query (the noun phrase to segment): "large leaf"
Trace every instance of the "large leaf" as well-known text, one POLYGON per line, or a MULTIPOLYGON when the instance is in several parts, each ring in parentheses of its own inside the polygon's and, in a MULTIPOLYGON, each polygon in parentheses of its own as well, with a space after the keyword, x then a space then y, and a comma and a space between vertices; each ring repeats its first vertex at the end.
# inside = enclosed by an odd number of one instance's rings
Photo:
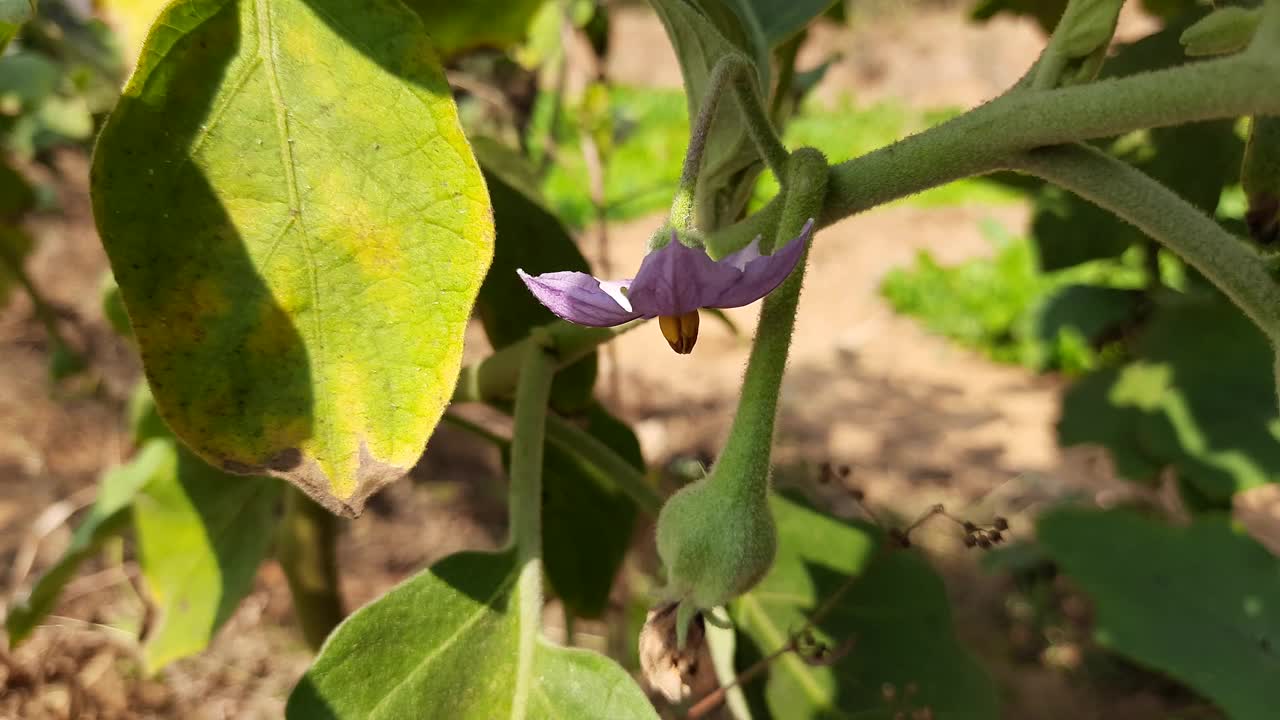
POLYGON ((993 684, 955 638, 943 583, 918 554, 907 551, 889 551, 880 545, 879 531, 842 522, 780 497, 772 503, 779 531, 778 557, 772 570, 760 584, 734 602, 730 610, 738 627, 738 669, 742 669, 788 642, 788 634, 802 628, 824 602, 852 576, 858 578, 814 631, 817 636, 835 646, 853 640, 853 651, 831 667, 813 666, 790 654, 772 664, 766 681, 746 687, 755 717, 892 719, 904 708, 887 704, 882 689, 890 683, 901 701, 910 685, 914 710, 930 709, 937 720, 994 720, 1000 714, 993 684))
POLYGON ((768 42, 772 45, 778 44, 805 28, 812 20, 825 12, 836 3, 836 0, 747 0, 747 4, 757 20, 768 42))
MULTIPOLYGON (((732 53, 744 56, 756 66, 756 85, 766 94, 769 87, 769 52, 763 33, 741 0, 649 0, 665 27, 679 60, 685 85, 690 118, 695 118, 706 99, 713 68, 720 59, 732 53)), ((704 227, 713 228, 736 219, 750 197, 752 182, 762 167, 759 153, 748 133, 741 110, 730 92, 720 105, 707 137, 703 168, 698 178, 696 195, 698 219, 704 227)))
POLYGON ((168 4, 168 0, 103 0, 100 4, 102 11, 118 34, 123 51, 129 64, 136 62, 140 55, 148 30, 162 10, 168 4))
POLYGON ((1059 510, 1041 518, 1037 535, 1052 558, 1092 597, 1096 605, 1096 635, 1101 643, 1139 662, 1175 676, 1222 707, 1233 720, 1270 720, 1280 705, 1280 654, 1280 560, 1230 524, 1226 517, 1202 517, 1189 527, 1176 528, 1124 511, 1059 510))
POLYGON ((538 11, 549 0, 469 0, 465 2, 454 0, 405 0, 405 4, 420 16, 430 31, 437 52, 443 57, 447 58, 466 50, 482 47, 505 49, 524 40, 538 11))
MULTIPOLYGON (((531 328, 552 322, 556 317, 532 295, 516 273, 517 268, 532 274, 559 271, 591 272, 587 261, 566 229, 541 201, 535 176, 522 157, 491 140, 479 138, 475 145, 493 205, 496 236, 493 262, 479 292, 476 308, 491 344, 498 349, 523 339, 531 328)), ((597 354, 593 353, 557 374, 552 391, 552 403, 560 411, 577 411, 590 404, 597 372, 597 354)))
POLYGON ((142 435, 155 434, 148 447, 161 444, 167 456, 163 468, 139 491, 133 503, 133 518, 141 569, 150 598, 159 613, 145 640, 144 660, 151 672, 174 660, 202 651, 250 589, 258 567, 269 549, 281 487, 276 479, 231 476, 208 465, 174 440, 152 412, 134 420, 142 435))
MULTIPOLYGON (((547 444, 544 453, 543 493, 543 523, 544 567, 552 589, 576 615, 599 617, 606 609, 613 582, 631 541, 636 515, 635 503, 607 477, 602 477, 594 467, 553 444, 547 444)), ((583 429, 610 448, 642 473, 645 466, 638 440, 629 427, 598 404, 592 406, 585 415, 583 429)))
POLYGON ((513 551, 501 553, 460 553, 446 558, 350 616, 328 639, 320 654, 289 699, 285 715, 291 720, 312 720, 449 717, 457 720, 507 718, 608 718, 612 720, 656 720, 656 714, 637 685, 612 661, 589 651, 558 648, 538 639, 531 663, 522 670, 516 660, 520 627, 517 579, 519 572, 513 551), (513 708, 516 685, 521 682, 531 683, 526 705, 513 708))
POLYGON ((14 645, 20 642, 52 611, 63 588, 75 574, 82 562, 98 550, 103 541, 124 527, 128 520, 128 509, 140 489, 170 470, 172 463, 171 449, 164 441, 154 441, 144 446, 130 462, 109 471, 103 476, 95 502, 88 514, 77 528, 70 544, 56 564, 44 573, 35 584, 29 596, 11 607, 6 620, 10 643, 14 645))
POLYGON ((95 218, 122 293, 161 414, 179 437, 206 460, 235 473, 276 475, 293 482, 335 513, 356 514, 368 496, 414 464, 448 400, 459 370, 464 326, 491 256, 493 231, 487 194, 423 24, 397 1, 379 0, 356 4, 329 0, 179 0, 162 12, 119 104, 103 128, 94 158, 92 182, 95 218))
POLYGON ((1240 311, 1219 295, 1207 292, 1196 295, 1163 297, 1133 351, 1138 361, 1100 372, 1071 387, 1064 398, 1058 438, 1063 445, 1091 443, 1107 446, 1116 460, 1118 472, 1131 479, 1148 480, 1162 467, 1173 466, 1196 503, 1227 507, 1234 492, 1276 480, 1280 472, 1280 415, 1276 408, 1272 351, 1263 335, 1240 311))

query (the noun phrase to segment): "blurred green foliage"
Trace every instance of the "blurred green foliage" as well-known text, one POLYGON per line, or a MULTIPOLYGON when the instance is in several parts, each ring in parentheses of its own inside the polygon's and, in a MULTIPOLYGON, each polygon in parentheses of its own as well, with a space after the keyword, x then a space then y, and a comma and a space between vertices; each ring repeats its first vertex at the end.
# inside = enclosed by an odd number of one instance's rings
MULTIPOLYGON (((608 111, 612 116, 612 150, 604 180, 607 218, 622 221, 665 210, 678 181, 689 130, 685 99, 681 91, 615 86, 608 89, 608 111)), ((832 161, 844 160, 873 150, 955 116, 955 109, 920 111, 889 103, 861 106, 847 98, 829 108, 816 101, 806 102, 785 129, 784 138, 788 147, 811 146, 823 151, 832 161)), ((557 153, 542 186, 549 203, 564 222, 577 229, 585 226, 595 215, 588 192, 588 176, 576 124, 567 119, 574 115, 564 112, 556 128, 557 153)), ((951 205, 972 202, 1013 202, 1022 197, 1021 192, 999 183, 980 178, 962 181, 902 201, 927 206, 951 205)), ((545 137, 551 121, 553 102, 549 93, 539 97, 527 135, 531 138, 545 137)), ((751 204, 752 211, 767 202, 778 191, 776 180, 766 172, 758 181, 751 204)))
POLYGON ((1146 282, 1139 252, 1115 261, 1100 260, 1049 274, 1039 268, 1036 245, 1027 238, 1012 236, 990 219, 981 228, 992 245, 994 255, 949 266, 940 265, 928 251, 920 251, 914 266, 892 270, 884 280, 880 290, 897 312, 919 317, 929 329, 1002 362, 1024 365, 1035 370, 1059 370, 1076 374, 1097 367, 1107 354, 1106 340, 1132 317, 1140 299, 1137 289, 1146 282))

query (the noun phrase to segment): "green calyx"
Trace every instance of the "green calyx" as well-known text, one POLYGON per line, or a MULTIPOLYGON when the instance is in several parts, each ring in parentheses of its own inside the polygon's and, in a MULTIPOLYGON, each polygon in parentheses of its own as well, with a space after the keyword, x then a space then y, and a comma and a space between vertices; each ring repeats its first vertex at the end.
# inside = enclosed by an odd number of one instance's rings
POLYGON ((768 477, 737 478, 713 474, 678 491, 663 507, 657 526, 657 548, 668 573, 668 590, 674 596, 699 610, 724 604, 754 586, 769 571, 776 553, 776 530, 767 499, 768 477))

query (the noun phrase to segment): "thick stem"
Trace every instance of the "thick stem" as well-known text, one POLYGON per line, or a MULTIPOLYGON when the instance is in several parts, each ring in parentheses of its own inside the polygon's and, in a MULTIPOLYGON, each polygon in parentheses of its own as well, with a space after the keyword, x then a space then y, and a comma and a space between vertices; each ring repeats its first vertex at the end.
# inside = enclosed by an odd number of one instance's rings
POLYGON ((510 542, 524 561, 541 557, 541 497, 543 456, 547 411, 551 383, 555 372, 554 359, 536 337, 535 342, 526 348, 524 363, 520 372, 513 413, 513 436, 511 445, 509 518, 510 522, 510 542))
POLYGON ((543 452, 547 411, 551 385, 555 371, 553 359, 542 343, 547 338, 540 332, 527 348, 518 383, 514 411, 514 425, 511 452, 509 497, 510 543, 514 547, 519 573, 516 590, 519 614, 519 633, 512 718, 524 717, 531 689, 530 682, 540 625, 542 605, 541 569, 542 538, 541 533, 543 452))
POLYGON ((344 617, 336 558, 337 518, 305 495, 302 491, 290 485, 285 489, 284 516, 277 535, 276 556, 285 574, 293 601, 295 613, 307 643, 314 650, 318 650, 325 639, 344 617))
POLYGON ((1101 151, 1081 145, 1070 145, 1021 153, 1012 158, 1009 165, 1012 169, 1034 175, 1071 191, 1131 223, 1191 264, 1230 298, 1276 343, 1280 341, 1280 286, 1262 259, 1246 242, 1231 235, 1210 218, 1164 186, 1135 168, 1101 151))
MULTIPOLYGON (((739 404, 722 452, 712 475, 716 482, 732 483, 737 491, 754 495, 767 494, 771 446, 779 396, 792 335, 808 251, 807 247, 796 268, 782 285, 765 298, 742 386, 739 404)), ((827 177, 827 162, 817 151, 804 147, 792 155, 785 205, 778 231, 776 244, 795 237, 818 209, 827 177)))
MULTIPOLYGON (((1003 169, 1008 155, 1045 146, 1119 135, 1136 130, 1257 114, 1280 115, 1280 62, 1262 54, 1247 54, 1194 63, 1175 68, 1048 91, 1023 90, 1003 96, 950 121, 883 148, 832 167, 819 227, 830 225, 848 216, 959 179, 1003 169)), ((741 248, 776 222, 782 206, 777 200, 752 216, 709 237, 708 247, 718 257, 741 248)))

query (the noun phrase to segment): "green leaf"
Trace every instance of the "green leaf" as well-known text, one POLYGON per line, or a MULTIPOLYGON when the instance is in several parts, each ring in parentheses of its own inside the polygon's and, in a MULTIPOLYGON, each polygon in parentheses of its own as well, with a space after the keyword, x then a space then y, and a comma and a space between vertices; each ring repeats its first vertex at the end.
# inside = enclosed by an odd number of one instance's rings
POLYGON ((36 11, 35 0, 0 0, 0 54, 2 54, 10 41, 16 34, 22 25, 34 17, 36 11))
POLYGON ((453 0, 405 0, 405 4, 420 16, 430 31, 433 43, 440 56, 447 59, 464 51, 484 47, 505 49, 524 40, 534 18, 547 0, 470 0, 464 3, 453 0))
POLYGON ((291 720, 334 720, 342 718, 404 718, 450 717, 459 719, 600 717, 612 720, 656 720, 657 716, 639 688, 614 661, 586 651, 558 648, 540 640, 523 679, 517 663, 520 600, 516 592, 518 570, 514 551, 499 553, 463 553, 449 556, 355 613, 336 629, 289 699, 285 716, 291 720), (526 707, 512 708, 516 683, 532 682, 526 707))
POLYGON ((232 476, 213 468, 176 442, 153 412, 145 414, 137 426, 144 437, 155 432, 147 447, 161 443, 168 455, 163 467, 137 495, 133 503, 133 519, 141 568, 152 603, 159 613, 146 638, 143 656, 148 672, 153 672, 174 660, 201 652, 249 591, 258 568, 267 553, 274 529, 281 486, 275 479, 232 476))
MULTIPOLYGON (((665 27, 679 60, 685 85, 689 117, 696 117, 705 100, 713 68, 721 58, 734 53, 742 55, 755 64, 757 85, 765 96, 769 87, 769 52, 763 33, 748 10, 737 0, 649 0, 665 27)), ((727 97, 720 104, 708 134, 703 165, 696 187, 697 213, 702 227, 714 228, 736 219, 750 198, 754 180, 762 168, 759 152, 746 129, 746 121, 735 99, 727 97)))
POLYGON ((112 469, 103 476, 95 502, 76 530, 68 547, 56 564, 43 574, 35 584, 29 596, 11 607, 5 621, 11 645, 18 645, 52 611, 63 588, 75 574, 80 564, 97 550, 105 539, 122 529, 128 519, 127 510, 140 490, 167 472, 172 472, 172 449, 168 443, 156 440, 144 446, 129 463, 112 469))
MULTIPOLYGON (((580 616, 599 618, 607 607, 610 592, 631 540, 637 511, 634 502, 607 477, 602 477, 592 465, 550 443, 544 449, 543 496, 543 519, 544 567, 551 586, 567 607, 580 616)), ((639 443, 630 427, 595 403, 585 414, 583 429, 608 446, 642 473, 645 466, 639 443)))
MULTIPOLYGON (((545 206, 538 193, 536 176, 523 158, 492 140, 480 139, 475 142, 476 153, 481 163, 493 206, 496 235, 493 262, 479 292, 476 309, 490 342, 496 350, 526 338, 530 329, 554 321, 556 317, 532 295, 516 273, 519 268, 531 274, 559 271, 591 272, 590 267, 567 230, 545 206)), ((557 373, 552 390, 552 404, 565 413, 580 410, 591 402, 597 371, 597 353, 593 354, 557 373)))
POLYGON ((761 583, 734 602, 730 610, 738 628, 738 671, 788 642, 789 633, 801 629, 827 599, 852 577, 856 578, 829 614, 816 625, 815 637, 834 646, 853 640, 853 651, 829 667, 809 665, 791 653, 771 664, 767 680, 748 685, 746 691, 755 717, 892 719, 897 711, 909 718, 913 710, 929 708, 938 720, 994 720, 999 714, 995 690, 990 680, 954 637, 945 590, 940 579, 916 552, 888 550, 880 545, 879 531, 837 520, 785 499, 777 498, 772 502, 779 533, 779 548, 774 567, 761 583), (908 685, 915 685, 911 708, 886 703, 882 688, 893 684, 901 700, 908 685))
POLYGON ((777 45, 804 29, 813 19, 821 15, 836 4, 836 0, 747 0, 747 4, 757 21, 770 45, 777 45))
POLYGON ((1071 359, 1062 356, 1063 343, 1069 337, 1076 337, 1085 344, 1084 351, 1090 354, 1093 347, 1108 338, 1115 339, 1119 330, 1135 320, 1144 298, 1142 291, 1085 284, 1069 284, 1057 288, 1042 298, 1026 317, 1030 335, 1038 342, 1028 343, 1028 353, 1039 357, 1023 357, 1024 362, 1034 368, 1057 368, 1078 371, 1092 367, 1092 358, 1076 358, 1085 363, 1086 367, 1073 366, 1071 359))
POLYGON ((1188 527, 1177 528, 1125 511, 1099 512, 1073 509, 1056 511, 1041 517, 1036 535, 1052 557, 1094 600, 1096 607, 1096 635, 1102 644, 1149 667, 1169 673, 1216 703, 1234 720, 1268 720, 1280 705, 1280 655, 1280 560, 1230 524, 1226 517, 1201 517, 1188 527))
POLYGON ((357 5, 331 0, 179 0, 166 8, 149 36, 136 71, 100 135, 92 170, 94 211, 162 416, 184 442, 213 465, 241 474, 270 474, 294 483, 332 511, 354 516, 369 495, 413 466, 448 401, 459 371, 464 327, 491 256, 493 232, 488 197, 424 26, 398 2, 375 0, 357 5))
POLYGON ((1063 445, 1094 443, 1106 446, 1116 460, 1119 473, 1133 480, 1149 480, 1161 467, 1174 466, 1181 481, 1188 484, 1196 499, 1210 505, 1229 506, 1233 493, 1278 479, 1280 472, 1280 415, 1276 408, 1272 352, 1264 336, 1234 306, 1216 294, 1161 297, 1153 317, 1132 349, 1138 361, 1090 376, 1070 388, 1064 398, 1058 438, 1063 445))

